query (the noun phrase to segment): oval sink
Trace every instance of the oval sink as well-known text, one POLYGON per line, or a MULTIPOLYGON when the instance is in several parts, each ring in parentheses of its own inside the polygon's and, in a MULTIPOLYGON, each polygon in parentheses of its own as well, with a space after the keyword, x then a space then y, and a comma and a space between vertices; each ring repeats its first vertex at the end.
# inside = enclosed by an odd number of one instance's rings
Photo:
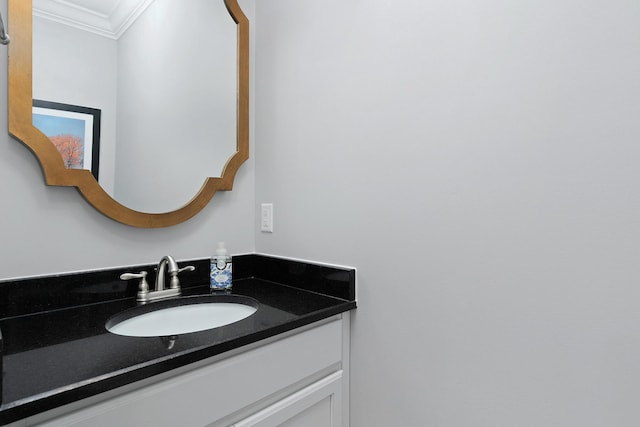
POLYGON ((258 305, 257 301, 251 298, 237 295, 209 295, 205 296, 186 297, 154 302, 126 310, 112 317, 106 322, 105 327, 109 332, 119 335, 138 337, 151 337, 176 335, 206 330, 228 325, 249 317, 257 311, 258 305))

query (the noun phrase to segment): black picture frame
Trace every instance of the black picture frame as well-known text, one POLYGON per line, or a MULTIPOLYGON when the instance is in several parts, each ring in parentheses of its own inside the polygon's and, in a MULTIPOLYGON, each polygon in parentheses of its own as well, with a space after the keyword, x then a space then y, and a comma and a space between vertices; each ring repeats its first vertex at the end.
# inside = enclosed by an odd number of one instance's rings
MULTIPOLYGON (((101 110, 93 108, 49 101, 33 99, 34 126, 38 128, 49 138, 59 135, 59 132, 65 132, 65 124, 69 118, 79 121, 84 122, 84 134, 75 136, 80 137, 82 142, 82 165, 78 166, 67 166, 73 168, 90 170, 95 179, 98 180, 99 172, 101 117, 101 110), (40 118, 47 121, 53 127, 47 128, 36 125, 35 115, 41 116, 40 118), (89 156, 84 155, 88 152, 92 153, 89 156)), ((74 127, 74 130, 67 129, 66 132, 78 132, 74 127)))

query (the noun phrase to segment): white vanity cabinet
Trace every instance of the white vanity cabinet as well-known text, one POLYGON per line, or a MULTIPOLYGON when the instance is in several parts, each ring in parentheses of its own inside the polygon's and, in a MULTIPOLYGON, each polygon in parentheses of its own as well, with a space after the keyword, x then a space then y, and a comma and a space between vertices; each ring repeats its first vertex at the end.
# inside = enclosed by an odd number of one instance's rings
POLYGON ((89 399, 68 406, 63 416, 60 409, 11 424, 11 426, 88 426, 93 427, 110 426, 174 426, 185 427, 196 426, 229 427, 269 426, 300 427, 348 427, 349 365, 349 311, 264 341, 206 360, 167 374, 161 379, 133 390, 124 388, 110 391, 101 397, 89 399))

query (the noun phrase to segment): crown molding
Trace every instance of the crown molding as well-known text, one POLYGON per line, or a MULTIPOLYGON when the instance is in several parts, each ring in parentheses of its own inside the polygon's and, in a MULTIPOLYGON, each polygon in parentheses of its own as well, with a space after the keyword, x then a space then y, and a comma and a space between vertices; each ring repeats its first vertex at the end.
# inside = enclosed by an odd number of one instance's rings
POLYGON ((111 9, 108 14, 90 9, 74 2, 62 0, 33 0, 33 15, 85 31, 116 40, 125 32, 154 0, 115 0, 111 9))

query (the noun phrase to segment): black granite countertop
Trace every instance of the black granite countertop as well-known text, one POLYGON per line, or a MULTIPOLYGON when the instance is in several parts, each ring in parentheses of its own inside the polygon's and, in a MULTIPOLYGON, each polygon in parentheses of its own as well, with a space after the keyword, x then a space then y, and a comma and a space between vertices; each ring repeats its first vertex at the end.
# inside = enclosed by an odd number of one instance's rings
MULTIPOLYGON (((353 270, 327 267, 256 255, 234 257, 234 281, 232 294, 249 296, 259 302, 258 310, 250 317, 223 327, 169 337, 131 337, 112 334, 106 330, 105 324, 110 317, 136 305, 134 295, 136 286, 124 285, 112 278, 119 276, 121 269, 100 273, 99 280, 89 274, 32 279, 20 284, 28 294, 35 287, 48 289, 49 301, 35 299, 29 304, 24 300, 15 281, 0 283, 0 330, 2 334, 2 403, 0 407, 0 424, 11 422, 128 384, 268 338, 355 308, 355 274, 353 270), (65 286, 73 303, 65 302, 65 292, 55 289, 55 284, 65 286), (91 283, 97 280, 102 286, 91 283)), ((182 296, 210 294, 208 282, 202 273, 192 276, 190 285, 183 287, 182 296)), ((207 270, 208 264, 203 260, 196 262, 198 270, 207 270)))

